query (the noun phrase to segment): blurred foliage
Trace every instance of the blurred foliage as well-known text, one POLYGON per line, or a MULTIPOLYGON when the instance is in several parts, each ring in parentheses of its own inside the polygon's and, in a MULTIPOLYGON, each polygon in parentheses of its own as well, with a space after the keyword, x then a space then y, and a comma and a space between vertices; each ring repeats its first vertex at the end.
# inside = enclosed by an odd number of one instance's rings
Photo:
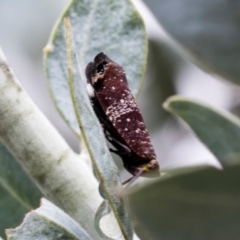
MULTIPOLYGON (((136 231, 144 239, 239 239, 239 190, 238 186, 239 178, 239 145, 240 121, 232 115, 191 99, 187 99, 180 97, 173 97, 166 101, 164 108, 188 124, 191 129, 218 159, 224 167, 222 171, 211 169, 206 166, 193 169, 176 170, 152 184, 147 185, 140 188, 136 186, 135 190, 130 196, 130 204, 135 220, 136 231)), ((193 1, 183 0, 177 1, 151 0, 146 2, 156 15, 162 25, 175 40, 175 47, 180 48, 179 52, 184 53, 183 57, 190 59, 205 70, 218 74, 229 80, 239 84, 239 52, 240 48, 239 41, 240 31, 238 21, 239 17, 238 10, 240 2, 232 3, 220 0, 213 2, 197 0, 193 1)), ((165 89, 166 94, 169 91, 165 89)), ((162 83, 161 87, 166 84, 162 83)))
POLYGON ((6 149, 2 143, 0 143, 0 236, 2 237, 5 235, 3 231, 7 228, 15 227, 20 224, 25 214, 32 209, 39 205, 40 199, 42 195, 39 190, 35 185, 30 178, 22 168, 22 167, 14 158, 10 152, 6 149))
POLYGON ((153 38, 149 38, 149 48, 147 70, 146 77, 142 91, 138 99, 143 113, 146 124, 149 128, 150 132, 154 132, 157 129, 162 126, 169 116, 169 114, 162 108, 162 104, 165 100, 168 97, 176 94, 175 83, 176 78, 178 69, 181 64, 181 59, 167 44, 162 41, 158 39, 153 38), (151 110, 151 114, 148 114, 150 108, 151 110))
POLYGON ((239 66, 240 58, 240 32, 239 17, 240 1, 214 0, 216 1, 202 0, 147 0, 145 2, 151 9, 161 24, 179 44, 178 47, 182 46, 193 61, 205 70, 222 76, 228 80, 238 84, 240 84, 240 70, 239 66))
POLYGON ((196 135, 209 149, 216 157, 220 161, 222 165, 233 165, 239 163, 240 155, 240 120, 233 115, 227 112, 220 111, 206 104, 190 99, 178 96, 170 97, 164 104, 165 109, 170 112, 174 115, 182 119, 193 131, 196 135))
POLYGON ((222 171, 207 167, 196 169, 175 170, 175 173, 169 173, 170 176, 164 177, 160 180, 136 190, 130 196, 130 204, 136 224, 136 231, 142 239, 160 240, 184 240, 189 239, 200 240, 204 239, 219 240, 231 239, 232 240, 239 239, 240 203, 239 180, 240 182, 239 166, 226 168, 222 171))

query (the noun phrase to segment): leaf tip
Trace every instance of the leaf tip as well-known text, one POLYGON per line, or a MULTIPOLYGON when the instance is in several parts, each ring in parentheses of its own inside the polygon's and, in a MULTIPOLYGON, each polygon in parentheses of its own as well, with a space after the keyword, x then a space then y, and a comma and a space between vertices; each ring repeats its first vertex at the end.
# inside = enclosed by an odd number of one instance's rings
POLYGON ((178 95, 174 95, 176 96, 172 96, 166 99, 162 106, 163 106, 163 107, 166 111, 171 112, 172 110, 172 104, 175 102, 185 101, 188 100, 183 97, 178 95))
POLYGON ((53 51, 54 47, 52 44, 47 44, 43 49, 44 54, 48 54, 48 53, 53 51))
POLYGON ((168 97, 162 105, 163 107, 166 111, 170 111, 171 106, 170 108, 170 106, 173 100, 174 101, 176 97, 177 96, 170 96, 172 97, 168 97))

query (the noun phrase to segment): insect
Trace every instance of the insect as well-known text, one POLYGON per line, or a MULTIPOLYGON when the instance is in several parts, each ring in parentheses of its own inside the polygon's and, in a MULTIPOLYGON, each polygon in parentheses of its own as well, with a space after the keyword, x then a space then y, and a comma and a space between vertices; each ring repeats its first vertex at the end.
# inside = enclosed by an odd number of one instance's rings
POLYGON ((88 91, 94 111, 102 126, 105 136, 115 149, 110 149, 110 151, 115 153, 120 156, 123 162, 124 166, 133 176, 122 184, 128 183, 129 185, 140 176, 152 177, 156 177, 160 175, 159 165, 156 159, 156 155, 150 140, 150 138, 141 114, 134 98, 128 86, 128 85, 125 73, 122 67, 110 59, 104 53, 100 53, 94 58, 94 62, 90 62, 87 66, 85 71, 88 83, 88 91))

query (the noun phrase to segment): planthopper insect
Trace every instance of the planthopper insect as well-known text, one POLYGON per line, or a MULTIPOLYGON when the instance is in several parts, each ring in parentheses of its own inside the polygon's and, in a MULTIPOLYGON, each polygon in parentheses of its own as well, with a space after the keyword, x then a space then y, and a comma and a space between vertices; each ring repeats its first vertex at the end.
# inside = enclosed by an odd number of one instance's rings
POLYGON ((115 149, 110 149, 110 151, 118 154, 121 158, 125 167, 133 176, 122 184, 128 183, 129 185, 140 176, 149 177, 156 177, 160 175, 159 165, 156 159, 156 155, 150 140, 150 138, 141 114, 134 98, 128 86, 128 85, 125 73, 122 67, 110 59, 103 53, 100 53, 95 57, 94 62, 89 63, 86 68, 86 75, 88 82, 88 93, 91 100, 94 111, 102 126, 105 136, 115 149))

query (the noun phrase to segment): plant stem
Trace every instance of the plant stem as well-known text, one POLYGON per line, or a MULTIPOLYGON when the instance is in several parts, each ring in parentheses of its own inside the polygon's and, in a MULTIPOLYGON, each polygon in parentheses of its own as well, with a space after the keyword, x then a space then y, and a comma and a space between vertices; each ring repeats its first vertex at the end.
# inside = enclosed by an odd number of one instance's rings
POLYGON ((14 74, 8 65, 3 53, 0 48, 0 139, 17 160, 21 163, 24 168, 46 197, 61 208, 78 222, 90 235, 94 239, 101 239, 94 228, 94 216, 102 200, 98 192, 98 185, 96 180, 86 162, 81 160, 81 155, 75 154, 56 130, 32 101, 22 87, 14 74))

